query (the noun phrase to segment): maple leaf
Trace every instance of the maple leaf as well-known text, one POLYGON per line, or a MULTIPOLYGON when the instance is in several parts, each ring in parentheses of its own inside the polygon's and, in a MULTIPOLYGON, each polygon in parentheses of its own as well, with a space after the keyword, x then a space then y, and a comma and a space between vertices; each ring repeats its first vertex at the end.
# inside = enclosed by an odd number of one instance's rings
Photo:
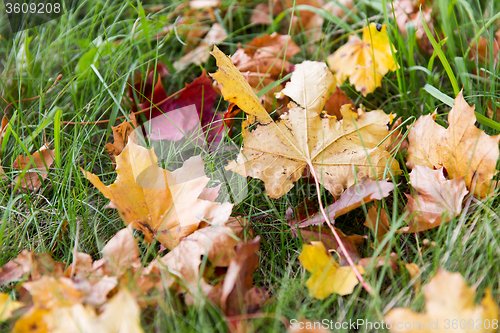
POLYGON ((222 137, 220 129, 223 125, 220 115, 216 114, 212 108, 217 96, 216 92, 212 87, 212 80, 207 76, 205 70, 201 75, 191 83, 185 87, 181 93, 175 98, 170 99, 160 105, 168 96, 159 78, 152 93, 147 100, 139 105, 142 109, 151 108, 151 113, 147 115, 148 122, 144 129, 151 140, 161 140, 178 141, 197 131, 200 126, 203 133, 197 133, 199 136, 206 135, 206 142, 214 144, 218 143, 222 137))
POLYGON ((7 284, 5 283, 16 281, 26 277, 31 280, 35 280, 40 278, 45 275, 54 276, 60 276, 63 274, 64 264, 54 261, 50 253, 41 253, 35 254, 25 249, 19 253, 17 257, 12 259, 0 269, 0 284, 7 284))
POLYGON ((342 84, 348 77, 352 85, 366 97, 370 93, 374 91, 377 87, 381 86, 382 77, 390 71, 396 70, 398 66, 394 61, 391 51, 396 52, 389 41, 386 29, 386 24, 381 26, 371 22, 370 26, 363 29, 363 37, 362 41, 357 35, 350 35, 348 42, 327 58, 330 69, 335 72, 338 79, 342 84))
POLYGON ((500 38, 500 30, 497 30, 491 43, 487 39, 480 35, 479 39, 471 45, 471 51, 469 55, 469 59, 473 60, 478 60, 479 62, 488 64, 490 61, 490 55, 492 55, 492 58, 495 65, 498 63, 498 56, 500 48, 499 44, 500 38))
MULTIPOLYGON (((289 35, 281 35, 276 32, 270 35, 266 34, 262 36, 255 38, 243 48, 240 47, 231 58, 236 68, 242 72, 246 72, 245 76, 252 87, 257 91, 262 89, 278 80, 281 76, 285 76, 294 70, 294 66, 289 61, 291 57, 298 53, 300 49, 291 38, 289 35)), ((276 104, 274 94, 282 90, 283 86, 279 84, 267 92, 261 99, 267 111, 270 112, 286 104, 286 101, 279 100, 281 105, 276 104)))
MULTIPOLYGON (((346 295, 352 293, 354 288, 359 282, 351 266, 340 266, 325 249, 323 243, 319 242, 311 242, 311 245, 304 245, 303 249, 299 257, 299 259, 303 267, 312 274, 306 283, 310 295, 318 299, 323 299, 334 293, 341 295, 346 295)), ((356 266, 361 273, 365 273, 363 267, 356 266)))
POLYGON ((238 243, 242 228, 238 220, 233 219, 228 222, 220 222, 214 223, 210 226, 206 226, 198 230, 181 240, 179 245, 167 254, 151 263, 150 268, 156 267, 160 269, 168 268, 170 278, 162 280, 160 285, 170 288, 177 289, 178 294, 187 291, 194 296, 198 294, 198 288, 200 285, 205 289, 205 293, 213 288, 200 278, 200 266, 202 262, 202 256, 205 256, 213 267, 228 267, 235 255, 235 247, 238 243), (173 277, 180 278, 180 283, 173 277))
POLYGON ((180 239, 194 232, 198 227, 202 219, 217 223, 221 221, 227 221, 233 205, 228 203, 222 204, 199 199, 210 178, 205 176, 203 162, 200 156, 196 156, 187 160, 181 168, 171 172, 158 167, 157 160, 154 150, 141 147, 130 140, 122 153, 116 157, 118 178, 111 186, 105 186, 96 175, 82 170, 86 177, 90 181, 111 201, 107 208, 117 208, 126 225, 130 225, 144 233, 146 241, 150 242, 155 238, 167 248, 172 249, 178 244, 180 239))
POLYGON ((461 91, 456 98, 452 108, 448 115, 449 128, 444 128, 435 122, 436 113, 420 117, 410 131, 408 136, 409 146, 407 153, 407 167, 413 168, 417 165, 427 166, 432 169, 445 168, 449 179, 465 176, 465 182, 469 190, 473 191, 475 196, 482 198, 493 193, 494 189, 491 185, 492 179, 496 172, 495 168, 499 155, 498 144, 500 140, 500 135, 489 136, 474 125, 476 120, 473 107, 468 106, 461 91))
MULTIPOLYGON (((343 189, 354 183, 356 168, 357 173, 374 177, 385 170, 386 165, 391 159, 387 151, 377 145, 388 135, 387 124, 391 117, 380 110, 358 114, 349 110, 349 106, 345 106, 342 111, 345 118, 339 121, 333 118, 322 118, 320 114, 335 81, 327 70, 324 63, 307 62, 297 65, 291 80, 285 88, 284 93, 299 99, 304 105, 298 106, 293 104, 287 114, 282 115, 280 121, 275 123, 259 102, 253 90, 226 56, 215 47, 212 54, 216 57, 219 71, 212 75, 222 87, 222 92, 225 99, 236 104, 245 112, 259 121, 262 124, 252 131, 244 129, 244 146, 236 161, 231 161, 226 168, 244 176, 251 176, 264 181, 268 195, 272 198, 279 198, 292 188, 295 181, 299 179, 307 166, 313 167, 322 185, 334 195, 340 195, 343 189), (299 79, 313 81, 307 75, 308 70, 313 73, 321 73, 323 81, 302 87, 302 94, 299 93, 299 79), (364 148, 358 134, 358 130, 362 137, 364 148), (297 96, 305 96, 304 100, 297 96), (317 87, 323 88, 318 92, 317 87)), ((397 170, 399 166, 393 159, 389 168, 397 170)))
POLYGON ((425 166, 416 165, 410 174, 410 182, 419 195, 411 196, 406 194, 408 202, 406 209, 409 212, 417 216, 409 221, 409 225, 399 230, 399 232, 418 232, 436 227, 443 223, 451 220, 455 217, 459 215, 462 210, 462 203, 464 198, 468 192, 466 188, 463 176, 447 181, 443 174, 443 167, 437 170, 433 170, 425 166))
POLYGON ((37 192, 41 187, 42 181, 48 177, 48 170, 54 162, 55 150, 50 150, 46 143, 40 150, 32 154, 30 159, 20 154, 12 166, 22 171, 13 181, 14 184, 19 184, 19 188, 31 190, 37 192))
POLYGON ((412 310, 403 308, 398 308, 390 310, 384 318, 384 322, 390 323, 392 327, 389 331, 394 333, 415 332, 429 333, 432 332, 448 332, 450 327, 455 322, 460 327, 460 323, 465 321, 467 328, 459 330, 462 332, 493 332, 497 329, 488 324, 488 328, 482 325, 479 329, 475 328, 476 323, 494 322, 499 316, 498 306, 492 297, 490 288, 479 306, 474 304, 476 293, 473 287, 467 286, 463 277, 458 273, 451 273, 443 269, 439 269, 437 273, 423 289, 425 300, 426 313, 417 313, 412 310), (407 328, 397 328, 395 324, 400 322, 407 323, 423 323, 419 327, 407 328), (474 325, 470 325, 473 321, 474 325))

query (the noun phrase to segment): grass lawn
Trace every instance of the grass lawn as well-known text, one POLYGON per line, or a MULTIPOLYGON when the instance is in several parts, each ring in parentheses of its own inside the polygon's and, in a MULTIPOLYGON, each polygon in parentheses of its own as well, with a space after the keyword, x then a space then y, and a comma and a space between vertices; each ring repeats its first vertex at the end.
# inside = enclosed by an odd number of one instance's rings
MULTIPOLYGON (((125 226, 116 209, 104 209, 110 201, 87 180, 80 169, 95 173, 106 186, 115 181, 117 174, 104 146, 113 140, 112 128, 130 115, 129 86, 138 76, 147 77, 158 63, 164 64, 168 74, 160 78, 167 95, 172 95, 203 74, 217 72, 216 59, 211 56, 200 64, 183 64, 178 61, 204 37, 196 34, 200 28, 220 24, 228 36, 217 45, 224 54, 231 55, 257 37, 275 32, 289 34, 300 50, 289 61, 296 65, 306 60, 322 62, 371 22, 386 25, 397 68, 384 76, 380 87, 365 96, 347 81, 338 85, 356 105, 362 104, 368 111, 378 109, 407 121, 401 130, 404 135, 421 116, 437 111, 436 122, 448 128, 448 113, 460 89, 468 105, 475 105, 479 128, 489 135, 497 135, 500 130, 499 116, 494 112, 500 107, 499 48, 495 34, 500 26, 500 2, 493 0, 454 1, 426 0, 422 8, 432 8, 431 43, 423 29, 407 23, 407 35, 398 29, 389 0, 357 0, 347 16, 337 17, 321 7, 314 7, 315 1, 299 2, 273 17, 271 24, 250 23, 257 4, 276 4, 280 1, 267 2, 222 0, 215 8, 194 10, 184 2, 79 0, 73 11, 47 23, 16 33, 11 31, 4 3, 0 3, 0 107, 11 122, 1 144, 1 165, 5 172, 0 189, 0 265, 4 265, 25 249, 39 253, 50 252, 56 261, 72 264, 75 251, 87 253, 97 261, 105 244, 125 226), (55 151, 54 162, 38 191, 23 190, 16 180, 20 172, 14 167, 17 157, 31 155, 46 144, 55 151), (305 14, 323 19, 323 24, 312 30, 303 25, 305 14), (483 45, 478 54, 472 42, 481 38, 483 45), (41 98, 17 102, 40 94, 41 98)), ((302 267, 298 257, 307 241, 293 236, 286 215, 287 209, 298 206, 306 197, 329 206, 334 197, 321 186, 321 199, 311 178, 302 177, 288 193, 276 199, 270 198, 261 179, 241 177, 238 189, 244 196, 229 198, 235 203, 231 216, 246 217, 250 225, 241 237, 246 241, 260 235, 259 265, 254 274, 254 285, 268 290, 269 298, 259 311, 245 318, 246 332, 285 332, 291 320, 306 318, 311 321, 346 322, 362 319, 369 323, 381 322, 391 308, 404 307, 419 311, 424 310, 424 294, 415 285, 428 283, 440 268, 459 273, 477 290, 476 302, 480 301, 489 287, 496 303, 500 303, 500 224, 497 189, 487 198, 465 197, 461 214, 435 228, 415 233, 397 233, 410 219, 406 211, 409 176, 404 151, 392 153, 402 171, 388 176, 395 185, 389 196, 353 210, 335 219, 335 226, 345 233, 367 236, 357 250, 362 258, 381 257, 381 261, 397 258, 396 271, 387 263, 378 267, 374 259, 366 268, 364 278, 373 290, 369 294, 359 283, 351 294, 343 296, 334 293, 321 301, 311 296, 305 283, 311 274, 302 267), (391 230, 379 241, 364 223, 371 205, 387 212, 391 230), (415 263, 420 269, 420 278, 413 278, 403 264, 415 263)), ((141 309, 141 324, 144 332, 228 332, 226 317, 220 308, 202 296, 187 306, 186 296, 170 292, 148 295, 151 304, 141 309)), ((247 116, 240 111, 219 148, 202 154, 211 184, 219 184, 228 161, 234 159, 243 143, 241 124, 247 116)), ((135 231, 142 262, 145 266, 162 253, 158 242, 146 243, 142 232, 135 231)), ((167 156, 164 166, 170 171, 180 167, 179 155, 167 156)), ((213 107, 221 113, 227 110, 228 102, 218 94, 213 107)), ((377 330, 361 325, 356 330, 351 327, 331 330, 337 332, 372 332, 377 330)), ((0 291, 19 297, 15 283, 8 283, 0 291)), ((0 326, 2 332, 12 330, 13 321, 5 321, 0 326)))

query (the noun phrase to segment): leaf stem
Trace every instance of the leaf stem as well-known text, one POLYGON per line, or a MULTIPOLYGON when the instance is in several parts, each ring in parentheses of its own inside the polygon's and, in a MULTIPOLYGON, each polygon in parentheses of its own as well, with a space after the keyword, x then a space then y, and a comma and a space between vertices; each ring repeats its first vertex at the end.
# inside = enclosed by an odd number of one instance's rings
POLYGON ((347 261, 352 268, 356 276, 363 287, 368 293, 372 294, 372 289, 363 278, 346 249, 343 243, 335 229, 330 221, 330 220, 324 209, 321 199, 321 193, 317 174, 311 162, 307 160, 307 163, 310 169, 314 179, 318 196, 318 201, 321 213, 326 221, 328 226, 332 232, 334 236, 336 241, 347 261))

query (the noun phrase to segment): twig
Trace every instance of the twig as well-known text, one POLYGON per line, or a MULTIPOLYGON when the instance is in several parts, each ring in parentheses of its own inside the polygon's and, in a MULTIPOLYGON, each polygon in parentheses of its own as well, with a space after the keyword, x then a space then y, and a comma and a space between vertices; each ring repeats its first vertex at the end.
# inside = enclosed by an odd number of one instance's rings
POLYGON ((323 216, 326 221, 328 226, 331 230, 333 235, 334 235, 335 239, 347 261, 352 268, 356 276, 363 287, 367 292, 371 294, 372 290, 370 286, 366 282, 363 278, 346 249, 343 243, 335 229, 330 221, 328 216, 325 211, 321 199, 321 193, 317 175, 313 166, 311 162, 307 161, 308 165, 314 179, 317 191, 320 210, 323 216))
MULTIPOLYGON (((100 121, 78 122, 63 121, 62 124, 65 125, 78 125, 99 124, 107 123, 111 120, 100 120, 100 121)), ((171 95, 158 103, 154 105, 154 107, 157 107, 163 104, 177 95, 183 92, 186 88, 187 87, 185 87, 171 95)), ((133 113, 135 115, 141 114, 151 110, 153 106, 149 107, 145 108, 133 113)), ((123 119, 127 117, 125 116, 120 116, 122 117, 118 117, 115 119, 123 119)))
POLYGON ((16 101, 10 103, 6 106, 4 110, 4 113, 5 115, 9 107, 16 103, 30 101, 38 99, 42 97, 43 97, 55 87, 59 81, 63 76, 61 73, 56 79, 52 86, 46 91, 40 95, 33 97, 24 99, 20 99, 16 101))

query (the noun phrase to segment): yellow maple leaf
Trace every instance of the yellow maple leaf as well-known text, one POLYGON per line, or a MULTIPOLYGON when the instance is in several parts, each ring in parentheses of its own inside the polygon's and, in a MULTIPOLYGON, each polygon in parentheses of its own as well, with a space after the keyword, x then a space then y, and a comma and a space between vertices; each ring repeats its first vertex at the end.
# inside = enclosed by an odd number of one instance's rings
POLYGON ((417 333, 464 332, 468 333, 477 332, 487 333, 497 331, 498 325, 499 309, 492 297, 491 290, 488 289, 480 305, 474 305, 476 293, 473 287, 469 287, 460 273, 451 273, 441 268, 427 285, 423 287, 426 304, 426 313, 418 313, 406 308, 398 308, 390 310, 384 319, 387 327, 392 326, 389 331, 395 333, 417 333))
POLYGON ((236 161, 231 161, 226 168, 244 176, 250 176, 264 181, 268 195, 272 198, 278 198, 287 193, 301 176, 307 166, 314 168, 320 183, 335 196, 339 196, 344 189, 354 184, 355 180, 367 176, 375 178, 380 177, 388 166, 391 170, 399 170, 399 165, 379 143, 389 134, 387 126, 391 117, 380 110, 368 112, 359 111, 358 113, 351 111, 349 105, 345 105, 341 111, 344 119, 338 120, 334 117, 323 118, 321 114, 328 95, 335 85, 335 81, 324 63, 308 61, 297 65, 291 80, 286 86, 282 93, 296 100, 301 106, 290 103, 288 113, 282 115, 278 123, 274 121, 259 102, 252 89, 227 56, 215 48, 212 54, 216 57, 219 71, 212 75, 221 85, 224 98, 236 104, 252 117, 256 117, 261 123, 252 131, 248 127, 243 129, 244 146, 236 161), (310 74, 316 73, 316 82, 310 74))
POLYGON ((435 122, 436 114, 421 116, 412 128, 408 136, 409 145, 407 153, 407 166, 412 169, 416 165, 426 166, 432 169, 445 168, 449 179, 453 179, 465 176, 465 183, 471 191, 474 184, 474 195, 481 198, 491 194, 495 188, 491 185, 493 177, 496 173, 495 167, 499 156, 498 144, 500 140, 500 135, 489 136, 475 126, 476 119, 473 107, 468 106, 461 91, 456 98, 453 106, 448 116, 449 127, 445 128, 435 122))
MULTIPOLYGON (((352 293, 354 288, 359 282, 351 266, 340 266, 326 250, 322 242, 311 242, 311 245, 305 245, 299 257, 299 259, 303 267, 312 274, 306 283, 310 295, 318 299, 323 299, 335 292, 340 295, 346 295, 352 293)), ((361 266, 356 266, 360 273, 364 274, 364 268, 361 266)))
POLYGON ((23 306, 25 305, 23 303, 12 300, 12 299, 9 294, 1 293, 0 294, 0 322, 4 321, 10 318, 15 310, 23 306))
POLYGON ((333 54, 328 57, 327 60, 331 70, 335 72, 338 80, 342 83, 348 78, 355 88, 365 96, 372 92, 381 85, 382 78, 387 72, 396 70, 398 66, 394 61, 392 54, 395 50, 391 51, 392 45, 387 37, 386 25, 382 25, 371 23, 369 27, 364 27, 362 40, 356 35, 351 35, 347 43, 341 47, 333 54))
POLYGON ((203 162, 200 156, 196 156, 187 160, 182 167, 172 172, 163 169, 158 166, 154 149, 146 149, 130 140, 121 154, 116 157, 117 166, 116 170, 118 175, 115 183, 105 186, 96 175, 82 170, 86 177, 90 181, 111 201, 107 208, 117 208, 126 225, 131 224, 133 228, 140 230, 144 233, 146 241, 150 242, 155 238, 167 248, 172 249, 178 244, 180 239, 194 232, 203 219, 217 225, 222 224, 229 218, 233 205, 229 203, 222 204, 206 200, 199 199, 210 179, 205 176, 203 162))

